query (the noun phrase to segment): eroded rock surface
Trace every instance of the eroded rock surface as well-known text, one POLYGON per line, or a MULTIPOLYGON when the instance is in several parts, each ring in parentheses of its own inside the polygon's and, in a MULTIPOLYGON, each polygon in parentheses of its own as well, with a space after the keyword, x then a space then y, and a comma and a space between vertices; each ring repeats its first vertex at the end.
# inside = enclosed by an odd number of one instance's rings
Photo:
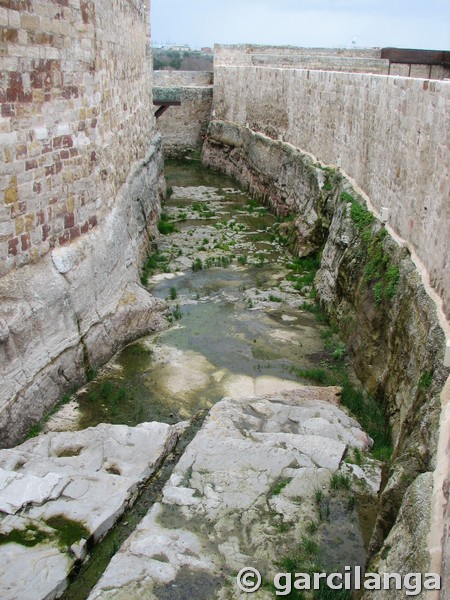
MULTIPOLYGON (((321 496, 327 493, 331 476, 350 467, 341 461, 350 450, 366 451, 372 443, 355 420, 348 416, 336 405, 336 389, 305 388, 252 399, 224 399, 214 406, 202 428, 187 448, 164 488, 162 501, 155 505, 114 557, 103 576, 90 595, 90 599, 132 599, 192 598, 201 599, 241 597, 232 575, 245 566, 257 567, 268 580, 277 570, 275 563, 295 548, 307 525, 319 519, 321 496)), ((377 462, 368 459, 361 471, 360 487, 366 489, 365 477, 380 485, 380 476, 377 462)), ((356 541, 358 537, 356 522, 349 522, 348 527, 356 541)), ((272 598, 272 592, 260 591, 255 597, 272 598)), ((354 553, 361 549, 355 541, 354 553)), ((352 485, 358 487, 354 476, 352 485)))
POLYGON ((1 597, 5 600, 36 600, 56 597, 57 593, 64 588, 67 575, 77 559, 82 560, 86 554, 86 544, 89 537, 97 540, 103 536, 132 501, 139 485, 155 472, 175 444, 186 424, 182 423, 174 426, 153 422, 134 427, 104 424, 78 432, 51 433, 32 439, 13 449, 0 451, 0 560, 2 567, 0 574, 1 597))
MULTIPOLYGON (((384 544, 384 551, 380 554, 376 567, 379 572, 384 573, 394 572, 399 573, 424 573, 429 572, 429 554, 427 546, 430 524, 430 516, 431 510, 430 499, 433 487, 433 480, 432 473, 425 473, 418 476, 407 490, 397 521, 391 530, 384 544)), ((362 596, 366 600, 390 600, 393 590, 373 590, 362 596)), ((404 589, 395 591, 396 599, 406 599, 410 597, 404 589)), ((426 597, 421 592, 417 597, 426 597)))

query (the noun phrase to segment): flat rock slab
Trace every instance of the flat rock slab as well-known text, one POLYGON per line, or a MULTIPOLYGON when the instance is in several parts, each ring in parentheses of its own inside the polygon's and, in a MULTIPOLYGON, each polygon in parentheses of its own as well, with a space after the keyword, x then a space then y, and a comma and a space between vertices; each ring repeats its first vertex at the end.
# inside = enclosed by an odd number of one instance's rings
MULTIPOLYGON (((358 424, 337 406, 339 389, 303 388, 274 395, 249 399, 223 399, 212 408, 204 424, 184 453, 163 490, 163 500, 154 506, 114 557, 90 596, 90 600, 135 600, 143 598, 155 600, 191 598, 205 600, 241 597, 233 576, 244 566, 256 566, 265 577, 276 572, 275 562, 281 558, 288 547, 298 544, 307 523, 318 519, 317 490, 328 490, 330 477, 343 466, 343 455, 352 448, 365 452, 372 442, 358 424)), ((256 598, 273 598, 273 593, 261 590, 256 594, 256 598)))
POLYGON ((87 538, 99 539, 107 532, 132 500, 139 484, 149 478, 159 467, 164 458, 174 446, 186 423, 171 426, 167 424, 152 422, 133 427, 103 424, 82 431, 46 434, 29 440, 16 448, 0 451, 0 565, 0 586, 2 600, 35 600, 55 598, 64 588, 67 576, 76 560, 84 557, 87 538))

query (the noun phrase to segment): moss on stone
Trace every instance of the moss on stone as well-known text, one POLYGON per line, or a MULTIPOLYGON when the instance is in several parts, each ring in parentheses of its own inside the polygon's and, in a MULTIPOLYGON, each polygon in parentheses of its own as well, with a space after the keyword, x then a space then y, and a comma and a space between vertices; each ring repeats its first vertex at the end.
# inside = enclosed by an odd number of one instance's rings
POLYGON ((63 551, 65 551, 76 542, 82 539, 88 539, 91 535, 89 530, 80 522, 69 519, 63 515, 57 515, 46 520, 46 524, 57 532, 57 536, 58 544, 63 551))
POLYGON ((90 532, 82 523, 71 520, 61 514, 50 518, 40 528, 38 523, 29 523, 25 529, 15 529, 6 534, 0 532, 0 545, 15 543, 27 547, 33 547, 41 543, 56 541, 61 551, 65 552, 69 549, 71 545, 83 538, 87 540, 91 536, 90 532), (46 525, 51 528, 53 532, 44 526, 46 525))
POLYGON ((8 534, 0 533, 0 545, 3 545, 11 543, 15 543, 27 547, 33 547, 49 538, 49 534, 40 530, 39 528, 31 524, 30 526, 22 530, 11 530, 8 534))
POLYGON ((366 260, 364 275, 366 283, 372 286, 373 296, 374 300, 377 305, 381 304, 383 300, 392 299, 395 295, 399 280, 399 268, 391 262, 389 255, 385 252, 383 242, 388 234, 384 227, 374 232, 375 217, 352 196, 346 192, 341 192, 341 201, 351 204, 350 213, 350 217, 358 232, 361 238, 361 250, 360 255, 362 260, 366 260))

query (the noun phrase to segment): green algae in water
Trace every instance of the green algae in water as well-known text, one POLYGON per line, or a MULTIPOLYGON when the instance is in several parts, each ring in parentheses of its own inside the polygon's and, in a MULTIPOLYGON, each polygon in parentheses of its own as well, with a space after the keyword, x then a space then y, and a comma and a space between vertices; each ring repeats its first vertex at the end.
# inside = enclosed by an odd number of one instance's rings
POLYGON ((90 532, 82 523, 71 520, 61 514, 48 519, 45 524, 55 531, 44 531, 36 525, 29 524, 25 529, 12 530, 8 534, 0 533, 0 545, 12 543, 27 547, 33 547, 42 543, 50 543, 55 540, 62 551, 67 551, 71 545, 83 538, 87 540, 91 536, 90 532))
POLYGON ((190 417, 200 410, 208 408, 222 396, 211 383, 203 390, 196 389, 180 397, 166 389, 164 373, 168 366, 153 361, 153 351, 142 344, 134 344, 125 348, 118 357, 118 362, 121 367, 121 371, 90 383, 88 390, 79 396, 80 415, 79 428, 81 429, 103 423, 122 424, 134 426, 144 422, 158 421, 173 424, 190 417))
POLYGON ((63 515, 58 515, 47 519, 46 524, 57 532, 58 544, 62 550, 66 550, 76 542, 82 539, 88 540, 91 535, 90 531, 80 522, 69 519, 63 515))
POLYGON ((112 375, 92 382, 87 391, 79 397, 79 402, 81 413, 79 428, 81 429, 101 423, 123 424, 134 426, 147 421, 157 421, 173 423, 181 420, 176 407, 169 399, 158 399, 153 390, 148 387, 143 379, 143 375, 149 368, 152 362, 153 351, 142 344, 136 343, 123 348, 119 356, 118 361, 122 369, 120 376, 112 375))
MULTIPOLYGON (((224 194, 226 198, 220 229, 227 234, 223 242, 213 236, 211 244, 228 244, 230 250, 207 258, 202 254, 201 268, 148 285, 152 295, 166 299, 175 287, 180 308, 175 312, 182 317, 180 325, 152 338, 150 342, 158 352, 158 359, 154 361, 151 351, 143 344, 133 344, 125 348, 116 359, 121 369, 92 383, 80 398, 81 417, 80 428, 103 422, 132 425, 155 420, 171 423, 188 418, 198 410, 209 407, 226 395, 225 386, 236 376, 256 377, 269 376, 285 380, 295 380, 293 367, 309 369, 312 365, 307 357, 308 353, 319 350, 322 344, 312 318, 306 323, 300 322, 302 316, 297 313, 295 326, 278 318, 276 336, 271 335, 273 319, 267 310, 249 311, 243 290, 257 288, 256 293, 266 288, 276 287, 287 273, 285 257, 274 247, 270 254, 260 253, 261 261, 245 268, 205 269, 206 266, 224 265, 242 250, 231 246, 230 236, 240 236, 255 243, 255 236, 264 241, 256 243, 266 247, 273 232, 274 216, 261 213, 256 203, 240 190, 235 194, 236 183, 189 161, 185 163, 168 163, 166 173, 169 186, 207 186, 216 189, 214 197, 224 194), (170 371, 173 361, 183 364, 176 377, 185 379, 185 372, 192 372, 191 381, 180 391, 170 371), (199 304, 183 304, 185 297, 203 299, 199 304)), ((172 252, 172 239, 161 240, 158 257, 172 252)), ((186 199, 193 207, 209 209, 210 204, 186 199)), ((183 247, 185 223, 177 236, 177 248, 183 247)), ((190 264, 200 264, 200 256, 189 255, 190 264)), ((280 302, 280 315, 293 312, 280 302)), ((255 253, 246 255, 248 262, 255 262, 255 253)), ((214 199, 214 210, 223 201, 214 199)), ((172 197, 167 204, 180 201, 172 197)))
POLYGON ((49 533, 44 532, 35 526, 30 526, 23 530, 13 530, 7 534, 0 533, 0 545, 12 543, 27 547, 33 547, 49 539, 49 533))
POLYGON ((132 377, 144 371, 147 367, 153 356, 153 351, 149 348, 140 343, 134 343, 124 348, 120 353, 119 362, 123 369, 125 378, 132 377))
POLYGON ((118 380, 108 378, 106 379, 95 381, 86 392, 80 395, 79 402, 81 411, 80 424, 81 429, 103 422, 115 424, 137 424, 144 416, 143 411, 141 406, 135 402, 135 392, 130 390, 129 386, 124 384, 118 380))
POLYGON ((143 382, 135 382, 128 380, 125 385, 121 379, 116 380, 112 378, 98 382, 87 392, 80 396, 79 402, 81 413, 79 425, 80 429, 96 425, 104 422, 114 424, 125 424, 131 426, 135 426, 141 423, 150 421, 175 422, 180 419, 174 406, 169 403, 165 405, 160 402, 155 402, 155 397, 143 382))

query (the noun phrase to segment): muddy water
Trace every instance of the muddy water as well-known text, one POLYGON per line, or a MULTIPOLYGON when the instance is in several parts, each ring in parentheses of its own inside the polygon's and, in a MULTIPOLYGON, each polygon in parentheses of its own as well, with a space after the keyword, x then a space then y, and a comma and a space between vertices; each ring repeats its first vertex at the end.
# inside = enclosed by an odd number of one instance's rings
POLYGON ((83 428, 105 422, 135 425, 141 422, 155 420, 172 423, 192 416, 228 395, 238 396, 259 395, 279 390, 292 389, 308 382, 295 375, 298 370, 317 366, 314 359, 323 349, 321 330, 313 315, 299 308, 307 299, 310 290, 307 286, 300 294, 286 278, 289 273, 287 253, 277 242, 278 225, 265 208, 258 205, 233 182, 218 174, 203 171, 197 163, 168 165, 166 171, 168 188, 172 193, 163 207, 164 219, 175 226, 175 232, 160 237, 158 241, 161 268, 152 273, 146 286, 153 295, 167 300, 171 310, 167 330, 160 334, 146 337, 127 347, 112 360, 103 371, 48 423, 50 429, 83 428))

